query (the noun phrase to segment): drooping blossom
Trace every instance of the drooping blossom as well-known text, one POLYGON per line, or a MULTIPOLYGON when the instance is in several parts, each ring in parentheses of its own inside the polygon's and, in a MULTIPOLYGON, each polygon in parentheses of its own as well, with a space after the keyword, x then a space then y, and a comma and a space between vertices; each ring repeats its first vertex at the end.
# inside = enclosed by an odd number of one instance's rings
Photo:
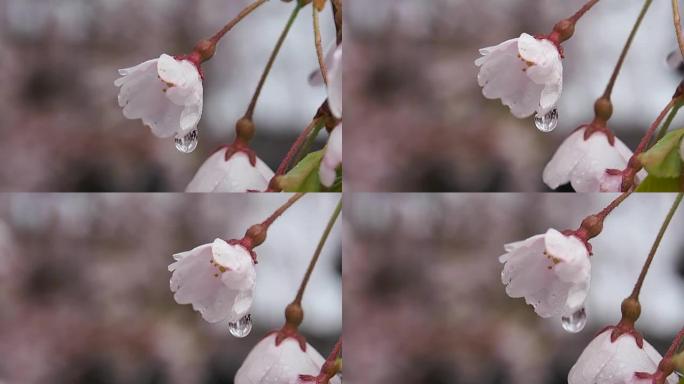
POLYGON ((562 79, 563 71, 560 52, 556 45, 547 39, 534 37, 524 33, 518 38, 511 39, 495 46, 484 48, 480 50, 481 57, 475 61, 475 65, 479 67, 478 83, 482 88, 483 95, 490 99, 501 99, 502 103, 510 108, 511 113, 518 118, 525 118, 535 113, 540 117, 544 116, 554 110, 562 91, 562 79))
POLYGON ((515 298, 524 297, 527 303, 533 306, 536 313, 540 316, 546 318, 554 316, 569 316, 582 309, 589 290, 591 266, 587 247, 580 239, 573 235, 566 235, 554 229, 549 229, 545 234, 535 235, 525 240, 505 245, 506 253, 499 258, 500 262, 505 264, 501 275, 502 281, 506 286, 506 291, 509 296, 515 298))
MULTIPOLYGON (((292 338, 287 338, 280 344, 276 346, 276 334, 271 334, 259 342, 250 352, 235 376, 234 384, 297 384, 300 375, 318 375, 322 365, 325 363, 325 359, 308 342, 304 352, 296 340, 292 338)), ((329 381, 333 384, 341 384, 341 380, 336 376, 329 381)))
POLYGON ((178 59, 163 53, 158 59, 150 60, 131 68, 119 70, 121 77, 115 81, 115 85, 121 89, 118 98, 119 105, 123 108, 123 115, 129 119, 141 119, 145 125, 149 127, 156 136, 164 138, 171 137, 183 137, 196 130, 202 114, 203 104, 203 85, 200 71, 196 64, 189 60, 178 59))
MULTIPOLYGON (((570 370, 568 378, 568 384, 592 384, 596 383, 607 384, 652 384, 651 380, 637 377, 636 372, 653 373, 663 357, 644 339, 643 348, 639 347, 633 335, 628 333, 620 335, 615 341, 611 341, 611 330, 606 330, 594 338, 584 350, 577 361, 570 370)), ((677 380, 674 374, 667 378, 667 384, 676 384, 677 380)))
POLYGON ((256 274, 253 259, 249 250, 238 244, 232 245, 221 239, 216 239, 213 243, 201 245, 189 251, 174 255, 175 262, 169 265, 168 270, 173 273, 170 282, 170 287, 176 301, 180 304, 192 304, 193 308, 200 313, 205 320, 211 323, 223 321, 235 322, 249 314, 255 292, 256 274))
MULTIPOLYGON (((553 190, 564 184, 570 183, 575 191, 584 193, 595 192, 617 192, 621 191, 622 177, 621 171, 626 168, 633 153, 625 144, 616 137, 612 145, 604 132, 595 132, 585 139, 586 127, 582 127, 571 134, 560 146, 545 168, 543 174, 543 182, 553 190)), ((636 176, 637 184, 644 175, 643 172, 636 176)))
POLYGON ((222 148, 209 157, 200 168, 186 188, 186 192, 196 193, 219 192, 236 192, 265 191, 274 173, 262 160, 257 157, 255 159, 255 165, 252 165, 249 155, 241 151, 233 153, 226 161, 226 153, 229 148, 222 148))
POLYGON ((343 135, 342 130, 342 124, 339 124, 331 133, 326 147, 324 156, 319 169, 319 176, 322 184, 327 187, 331 187, 335 181, 337 174, 337 170, 342 164, 343 153, 342 148, 343 135))

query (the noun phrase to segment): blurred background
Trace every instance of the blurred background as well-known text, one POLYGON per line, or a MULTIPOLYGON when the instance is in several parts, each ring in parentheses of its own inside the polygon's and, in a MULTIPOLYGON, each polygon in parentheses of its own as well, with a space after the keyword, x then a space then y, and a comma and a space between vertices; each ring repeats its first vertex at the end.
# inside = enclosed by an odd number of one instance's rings
MULTIPOLYGON (((487 100, 481 94, 474 60, 479 57, 478 49, 497 44, 526 32, 533 35, 549 33, 556 22, 571 15, 584 4, 585 0, 373 0, 371 12, 368 0, 347 0, 346 5, 345 97, 347 104, 345 176, 352 191, 546 191, 541 177, 543 168, 561 142, 577 127, 592 120, 594 100, 602 93, 643 2, 639 0, 601 1, 579 21, 574 37, 564 44, 564 90, 559 104, 560 124, 552 134, 542 134, 535 129, 532 119, 518 120, 497 100, 487 100)), ((651 7, 635 40, 613 94, 614 114, 609 126, 633 149, 649 125, 669 100, 682 76, 666 66, 666 56, 676 48, 670 2, 656 1, 651 7)), ((682 123, 681 115, 674 125, 682 123)))
MULTIPOLYGON (((0 117, 0 191, 183 191, 199 166, 216 148, 233 140, 235 123, 244 113, 269 55, 294 5, 276 0, 268 2, 242 22, 223 40, 215 57, 204 65, 205 75, 204 115, 200 123, 200 145, 190 156, 177 152, 172 139, 158 139, 139 121, 126 120, 117 104, 118 89, 114 85, 118 69, 133 66, 166 53, 174 55, 188 53, 198 40, 211 36, 252 0, 0 0, 0 117)), ((308 85, 308 76, 317 67, 310 11, 303 11, 296 22, 266 84, 255 115, 258 133, 252 143, 259 156, 275 169, 298 135, 312 119, 325 97, 325 89, 308 85)), ((329 6, 321 17, 324 48, 334 42, 334 27, 329 6)))
MULTIPOLYGON (((606 195, 520 194, 392 194, 358 194, 344 206, 348 223, 344 247, 344 318, 346 381, 351 384, 439 384, 478 383, 535 384, 566 383, 569 370, 596 332, 620 320, 620 302, 630 293, 658 230, 674 199, 674 195, 660 194, 631 196, 607 218, 602 235, 593 240, 592 281, 587 304, 588 324, 580 334, 564 332, 559 318, 541 319, 524 300, 508 298, 501 280, 502 267, 497 258, 504 253, 503 245, 544 232, 550 227, 560 230, 577 228, 584 217, 601 209, 615 196, 606 195)), ((648 274, 641 294, 642 316, 636 326, 657 350, 664 353, 684 323, 681 294, 684 290, 684 212, 680 209, 666 234, 648 274)))
MULTIPOLYGON (((267 332, 283 326, 285 306, 292 301, 321 234, 340 196, 306 195, 272 225, 266 242, 257 249, 258 256, 256 296, 252 312, 255 327, 246 339, 230 337, 226 323, 209 324, 189 305, 176 305, 169 287, 170 274, 167 269, 174 254, 220 238, 241 238, 247 227, 263 220, 285 201, 287 196, 235 195, 214 196, 154 195, 21 195, 0 195, 0 361, 0 384, 114 384, 195 384, 232 383, 235 373, 250 350, 267 332)), ((341 332, 341 227, 338 223, 330 237, 304 296, 305 319, 301 331, 322 355, 327 356, 341 332)))

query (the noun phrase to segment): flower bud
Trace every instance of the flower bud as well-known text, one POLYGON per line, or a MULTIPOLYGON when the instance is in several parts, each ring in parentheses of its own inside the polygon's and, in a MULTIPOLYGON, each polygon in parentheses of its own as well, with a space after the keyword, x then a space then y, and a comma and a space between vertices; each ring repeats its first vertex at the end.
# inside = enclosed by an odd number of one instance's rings
POLYGON ((249 142, 254 136, 256 130, 255 125, 251 119, 245 118, 241 118, 236 124, 236 131, 238 138, 245 142, 249 142))
POLYGON ((613 112, 613 108, 612 103, 610 99, 605 97, 601 97, 596 101, 594 105, 595 115, 597 119, 599 119, 605 123, 609 120, 613 112))
POLYGON ((575 29, 575 24, 571 20, 565 19, 557 23, 554 27, 553 32, 557 34, 559 38, 559 44, 569 39, 573 36, 575 29))
POLYGON ((247 231, 245 236, 250 238, 252 241, 252 246, 255 247, 261 245, 265 240, 267 236, 267 228, 261 224, 257 224, 250 227, 247 231))
POLYGON ((304 317, 304 313, 302 308, 300 304, 296 303, 290 303, 286 308, 285 315, 287 324, 297 327, 302 323, 304 317))
POLYGON ((210 40, 205 39, 198 42, 195 47, 194 50, 199 56, 201 62, 209 61, 214 55, 216 51, 216 44, 210 40))
POLYGON ((641 310, 641 306, 637 298, 629 297, 622 301, 621 308, 622 316, 624 320, 628 320, 633 324, 640 316, 641 310))

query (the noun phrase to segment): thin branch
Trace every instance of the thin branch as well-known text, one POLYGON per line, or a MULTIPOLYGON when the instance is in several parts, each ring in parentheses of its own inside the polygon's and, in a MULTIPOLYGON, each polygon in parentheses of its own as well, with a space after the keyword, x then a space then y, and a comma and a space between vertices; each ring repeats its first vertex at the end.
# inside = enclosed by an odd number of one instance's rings
POLYGON ((291 29, 302 7, 298 1, 294 9, 271 54, 262 74, 256 89, 251 100, 244 117, 252 121, 256 105, 269 74, 284 42, 291 29))
POLYGON ((222 28, 222 29, 209 39, 212 43, 216 44, 236 25, 255 10, 263 4, 269 0, 257 0, 253 3, 252 3, 245 8, 232 20, 222 28))
POLYGON ((647 258, 631 294, 630 297, 636 299, 637 301, 647 273, 653 260, 657 250, 672 219, 684 196, 684 193, 679 193, 676 198, 663 223, 654 242, 647 258))
POLYGON ((312 257, 295 299, 293 303, 301 305, 302 299, 309 280, 320 256, 320 254, 324 246, 341 211, 342 205, 342 200, 340 199, 336 208, 329 220, 327 225, 320 239, 316 249, 312 257))
POLYGON ((312 6, 313 12, 313 20, 314 38, 315 46, 317 57, 319 64, 321 73, 324 81, 327 86, 328 82, 328 72, 323 51, 321 40, 321 32, 320 28, 319 11, 316 5, 312 6))

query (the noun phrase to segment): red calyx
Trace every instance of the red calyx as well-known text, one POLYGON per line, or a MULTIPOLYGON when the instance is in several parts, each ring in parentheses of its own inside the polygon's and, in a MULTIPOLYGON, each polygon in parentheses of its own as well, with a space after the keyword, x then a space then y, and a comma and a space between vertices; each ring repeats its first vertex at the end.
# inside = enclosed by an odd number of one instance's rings
POLYGON ((323 372, 327 372, 325 367, 330 363, 326 362, 322 368, 322 372, 318 376, 306 375, 299 375, 299 382, 302 383, 329 384, 331 378, 329 374, 323 372))
POLYGON ((198 52, 194 52, 188 55, 178 55, 173 57, 177 60, 185 60, 191 62, 197 69, 202 80, 203 82, 204 80, 204 73, 202 68, 201 65, 202 59, 201 61, 201 56, 198 52))
POLYGON ((305 337, 301 335, 296 327, 286 323, 280 330, 270 332, 266 335, 269 336, 275 334, 276 338, 275 342, 277 347, 284 341, 289 338, 291 338, 298 342, 300 349, 304 352, 306 352, 306 341, 305 337))
POLYGON ((665 384, 666 380, 669 375, 663 372, 659 369, 655 373, 635 372, 635 376, 639 379, 646 380, 650 379, 652 384, 665 384))
POLYGON ((626 334, 631 335, 634 339, 637 345, 642 350, 644 341, 643 336, 634 328, 634 324, 628 321, 622 320, 615 326, 610 326, 606 327, 597 333, 597 336, 611 329, 611 342, 615 342, 619 337, 626 334))
POLYGON ((599 121, 595 120, 592 123, 578 127, 575 131, 585 128, 585 131, 583 135, 585 141, 589 139, 593 134, 598 133, 603 133, 606 137, 610 145, 613 146, 615 145, 615 136, 613 132, 603 123, 599 121))
POLYGON ((589 242, 589 236, 587 230, 580 228, 576 230, 565 230, 560 233, 566 236, 573 236, 579 239, 584 244, 588 251, 590 256, 593 256, 592 246, 589 242))
POLYGON ((241 152, 247 155, 249 159, 250 164, 255 168, 257 157, 255 151, 250 148, 248 144, 239 138, 236 138, 232 144, 220 146, 214 153, 226 148, 225 158, 224 158, 226 162, 234 155, 241 152))
POLYGON ((550 33, 552 34, 546 35, 534 35, 535 38, 539 40, 545 40, 549 41, 555 45, 558 51, 561 58, 563 59, 565 58, 564 54, 564 50, 559 41, 559 35, 555 32, 550 33))
POLYGON ((248 237, 243 238, 239 240, 233 239, 226 241, 230 245, 239 245, 246 249, 249 252, 254 264, 258 264, 257 258, 257 254, 253 251, 253 244, 252 239, 248 237))

